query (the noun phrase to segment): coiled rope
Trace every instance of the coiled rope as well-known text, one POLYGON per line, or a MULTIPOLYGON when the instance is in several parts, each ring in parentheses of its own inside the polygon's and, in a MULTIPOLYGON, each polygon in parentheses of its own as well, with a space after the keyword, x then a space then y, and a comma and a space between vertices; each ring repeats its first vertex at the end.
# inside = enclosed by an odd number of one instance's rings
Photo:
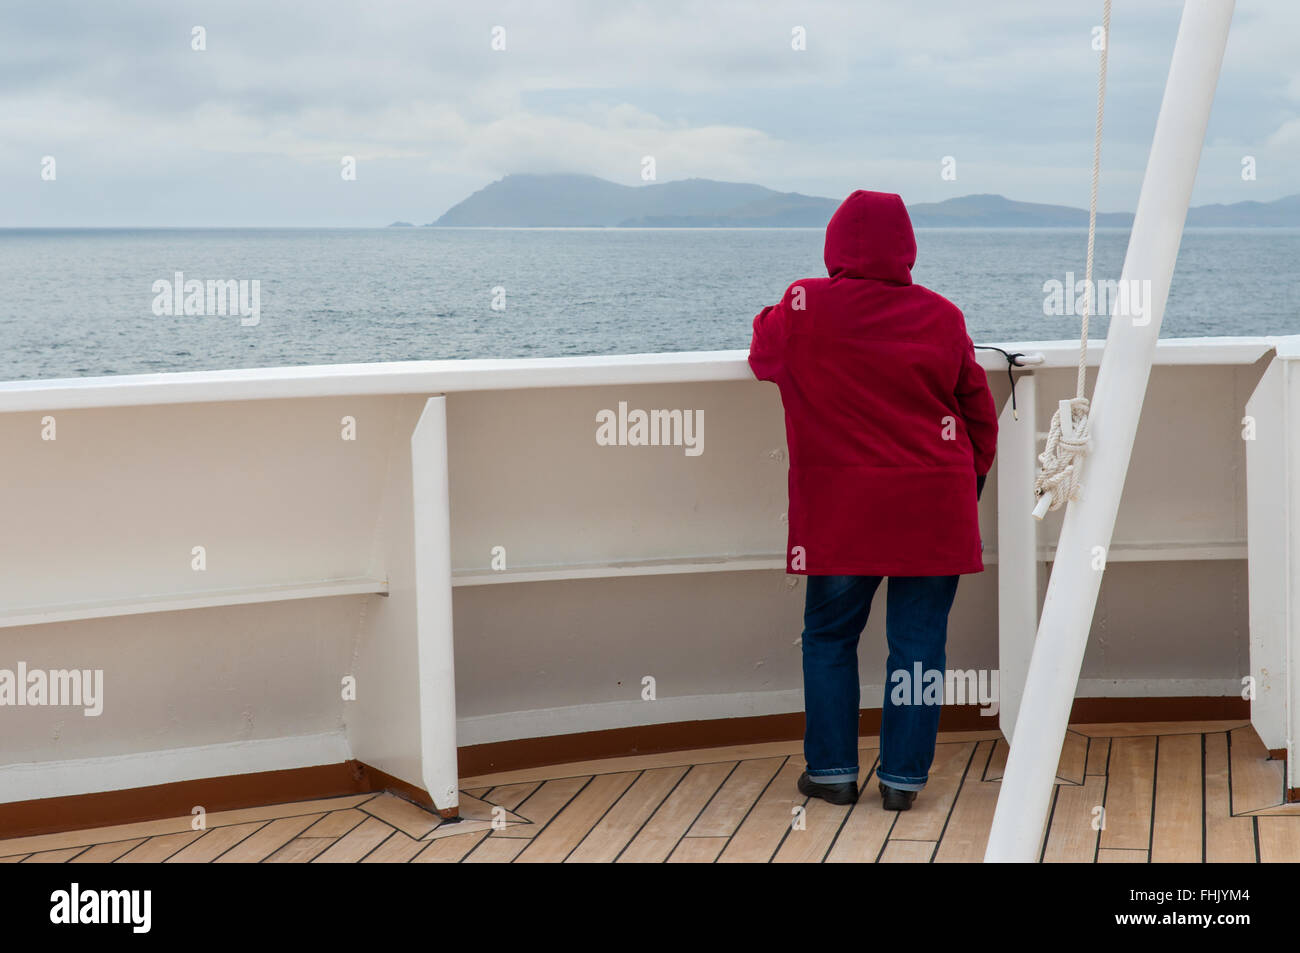
POLYGON ((1089 402, 1085 395, 1089 320, 1092 308, 1094 251, 1099 173, 1111 16, 1111 0, 1105 0, 1102 33, 1103 42, 1100 57, 1089 214, 1085 284, 1076 395, 1073 399, 1061 402, 1053 416, 1044 451, 1038 457, 1041 469, 1035 480, 1034 491, 1039 503, 1033 514, 1041 519, 1044 514, 1043 497, 1050 499, 1048 510, 1058 510, 1068 500, 1078 500, 1082 463, 1090 449, 1089 402), (1069 412, 1068 424, 1062 425, 1062 412, 1069 412))

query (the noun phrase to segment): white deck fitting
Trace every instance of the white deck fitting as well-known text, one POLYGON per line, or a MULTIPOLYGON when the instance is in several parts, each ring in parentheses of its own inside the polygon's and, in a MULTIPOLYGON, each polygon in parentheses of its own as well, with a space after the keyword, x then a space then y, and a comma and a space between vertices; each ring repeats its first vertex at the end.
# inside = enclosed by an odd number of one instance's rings
POLYGON ((1300 478, 1300 354, 1289 341, 1271 362, 1246 406, 1246 420, 1255 427, 1255 438, 1246 442, 1248 490, 1252 504, 1248 511, 1251 674, 1253 681, 1252 722, 1266 747, 1288 751, 1286 786, 1300 789, 1300 768, 1296 759, 1297 713, 1300 709, 1300 679, 1294 669, 1300 658, 1300 478))
POLYGON ((438 809, 453 809, 458 803, 455 692, 449 483, 448 479, 446 397, 429 397, 411 438, 414 538, 414 558, 418 655, 422 780, 438 809))

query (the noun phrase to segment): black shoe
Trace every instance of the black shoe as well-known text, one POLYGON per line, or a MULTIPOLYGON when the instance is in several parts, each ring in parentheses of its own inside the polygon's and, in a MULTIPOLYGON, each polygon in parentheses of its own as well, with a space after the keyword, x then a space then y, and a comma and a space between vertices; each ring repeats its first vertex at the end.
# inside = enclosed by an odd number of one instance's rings
POLYGON ((916 797, 916 791, 898 789, 878 781, 880 793, 882 797, 882 808, 887 811, 905 811, 910 809, 916 797))
POLYGON ((797 784, 799 792, 808 797, 816 797, 824 800, 832 804, 841 805, 856 803, 858 796, 858 788, 856 782, 847 782, 831 784, 821 784, 813 781, 805 771, 798 779, 797 784))

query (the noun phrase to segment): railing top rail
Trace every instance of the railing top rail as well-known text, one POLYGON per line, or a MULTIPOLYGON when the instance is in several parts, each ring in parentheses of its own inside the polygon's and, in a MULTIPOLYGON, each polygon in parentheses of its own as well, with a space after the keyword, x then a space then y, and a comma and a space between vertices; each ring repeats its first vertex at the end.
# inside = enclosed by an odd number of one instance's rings
MULTIPOLYGON (((725 350, 547 358, 448 360, 263 368, 0 382, 0 412, 47 411, 64 409, 315 397, 444 393, 465 391, 744 380, 753 379, 743 350, 725 350)), ((1300 336, 1284 337, 1210 337, 1160 340, 1154 363, 1166 365, 1250 365, 1271 351, 1300 354, 1300 336)), ((1077 362, 1077 339, 1041 342, 994 342, 1007 351, 1042 354, 1044 360, 1033 369, 1074 367, 1077 362)), ((976 351, 980 362, 987 370, 1005 370, 1005 359, 995 351, 976 351)), ((1089 363, 1100 363, 1105 341, 1092 341, 1089 347, 1089 363)))

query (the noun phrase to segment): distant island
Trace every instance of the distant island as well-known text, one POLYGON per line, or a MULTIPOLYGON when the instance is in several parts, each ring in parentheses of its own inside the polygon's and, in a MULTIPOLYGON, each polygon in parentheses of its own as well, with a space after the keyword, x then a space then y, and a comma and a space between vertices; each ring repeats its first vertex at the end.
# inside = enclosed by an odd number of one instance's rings
POLYGON ((396 221, 391 223, 388 227, 414 227, 411 222, 401 221, 396 221))
MULTIPOLYGON (((637 186, 622 185, 593 176, 573 174, 511 174, 487 186, 452 207, 429 227, 824 227, 841 200, 790 192, 782 193, 758 185, 694 179, 637 186)), ((908 206, 915 227, 1086 227, 1088 210, 1065 206, 1014 201, 1000 195, 979 194, 908 206)), ((1188 226, 1300 226, 1300 193, 1270 202, 1245 201, 1228 205, 1214 204, 1190 209, 1188 226)), ((1098 226, 1131 227, 1132 213, 1098 213, 1098 226)), ((410 226, 404 221, 389 227, 410 226)))

